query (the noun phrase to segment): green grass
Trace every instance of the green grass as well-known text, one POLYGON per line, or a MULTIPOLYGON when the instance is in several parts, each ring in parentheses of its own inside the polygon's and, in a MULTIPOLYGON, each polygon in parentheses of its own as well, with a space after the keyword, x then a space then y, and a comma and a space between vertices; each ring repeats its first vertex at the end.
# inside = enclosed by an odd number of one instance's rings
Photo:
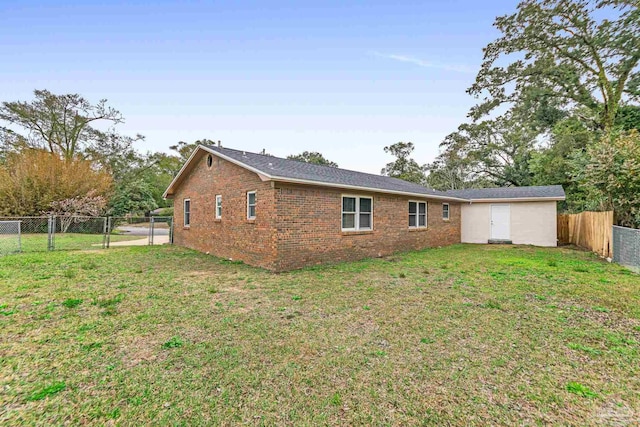
MULTIPOLYGON (((102 249, 103 235, 97 234, 62 233, 55 234, 55 250, 85 250, 102 249)), ((21 250, 26 253, 31 252, 47 252, 48 236, 45 232, 40 234, 21 234, 21 250)), ((112 234, 110 237, 111 242, 135 240, 143 239, 147 236, 137 236, 112 234)))
POLYGON ((640 276, 581 251, 525 247, 459 245, 384 258, 276 274, 176 247, 133 247, 102 251, 60 251, 0 257, 0 425, 108 425, 327 425, 633 425, 640 417, 640 276))
POLYGON ((162 344, 162 348, 167 349, 182 347, 183 343, 182 339, 180 337, 176 336, 177 337, 173 337, 168 341, 162 344))
POLYGON ((59 382, 60 383, 55 383, 51 385, 38 389, 32 393, 28 400, 33 401, 42 400, 49 396, 53 395, 65 389, 66 387, 65 383, 59 382))
POLYGON ((597 397, 597 394, 584 385, 576 382, 571 382, 567 384, 567 391, 582 397, 589 398, 597 397))

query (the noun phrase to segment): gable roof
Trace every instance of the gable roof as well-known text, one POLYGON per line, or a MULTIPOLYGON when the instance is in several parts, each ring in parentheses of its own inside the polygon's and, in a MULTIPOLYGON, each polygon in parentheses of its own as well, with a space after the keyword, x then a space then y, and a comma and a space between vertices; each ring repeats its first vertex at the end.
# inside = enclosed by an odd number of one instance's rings
POLYGON ((447 201, 471 202, 486 201, 556 201, 565 200, 565 193, 561 185, 544 186, 488 188, 440 191, 396 178, 366 173, 271 156, 209 145, 199 145, 194 151, 173 180, 163 195, 166 198, 173 195, 184 174, 188 172, 191 164, 199 153, 207 152, 258 174, 263 181, 272 181, 332 187, 336 188, 404 195, 416 197, 425 197, 447 201))
POLYGON ((561 185, 553 185, 549 186, 506 187, 494 188, 462 189, 464 190, 450 190, 445 193, 457 197, 468 199, 472 201, 487 200, 496 200, 507 199, 512 200, 516 199, 521 200, 537 200, 541 199, 552 200, 565 200, 565 193, 561 185))
POLYGON ((466 201, 465 199, 457 196, 425 187, 421 185, 394 178, 309 163, 266 155, 208 145, 199 145, 165 192, 164 198, 172 195, 181 175, 185 172, 188 165, 199 150, 203 150, 258 174, 264 180, 325 186, 356 190, 365 190, 386 193, 407 195, 417 197, 427 197, 445 200, 458 201, 466 201))

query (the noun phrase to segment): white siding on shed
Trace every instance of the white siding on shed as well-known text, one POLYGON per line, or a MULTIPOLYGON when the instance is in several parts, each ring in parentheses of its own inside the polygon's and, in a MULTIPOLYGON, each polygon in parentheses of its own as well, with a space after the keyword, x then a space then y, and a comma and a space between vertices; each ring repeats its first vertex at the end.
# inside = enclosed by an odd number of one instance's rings
POLYGON ((461 204, 461 241, 464 243, 477 243, 486 244, 490 238, 491 203, 475 203, 471 204, 461 204))
MULTIPOLYGON (((510 202, 511 232, 511 239, 514 244, 526 244, 538 246, 557 246, 557 203, 553 201, 543 201, 539 202, 510 202)), ((466 243, 486 243, 490 240, 491 224, 491 202, 476 202, 471 204, 463 204, 461 212, 461 242, 466 243)))

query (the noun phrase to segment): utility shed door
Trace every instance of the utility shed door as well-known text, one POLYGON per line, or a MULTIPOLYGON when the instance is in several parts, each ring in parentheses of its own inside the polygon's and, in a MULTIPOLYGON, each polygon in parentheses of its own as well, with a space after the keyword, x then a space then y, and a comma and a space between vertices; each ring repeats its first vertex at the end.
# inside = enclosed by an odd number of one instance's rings
POLYGON ((511 222, 510 217, 510 204, 493 204, 491 207, 491 240, 511 240, 510 225, 511 222))

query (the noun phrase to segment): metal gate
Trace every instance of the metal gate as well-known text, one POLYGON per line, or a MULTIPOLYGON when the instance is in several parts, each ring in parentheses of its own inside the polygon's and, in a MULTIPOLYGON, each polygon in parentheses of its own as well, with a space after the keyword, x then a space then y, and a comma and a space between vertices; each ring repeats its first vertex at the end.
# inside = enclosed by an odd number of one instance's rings
POLYGON ((640 230, 617 226, 613 226, 613 261, 622 265, 631 267, 640 268, 640 230))
POLYGON ((173 217, 94 217, 72 216, 42 216, 40 217, 0 217, 0 254, 20 252, 32 252, 62 250, 92 250, 123 246, 164 245, 173 243, 173 217))

